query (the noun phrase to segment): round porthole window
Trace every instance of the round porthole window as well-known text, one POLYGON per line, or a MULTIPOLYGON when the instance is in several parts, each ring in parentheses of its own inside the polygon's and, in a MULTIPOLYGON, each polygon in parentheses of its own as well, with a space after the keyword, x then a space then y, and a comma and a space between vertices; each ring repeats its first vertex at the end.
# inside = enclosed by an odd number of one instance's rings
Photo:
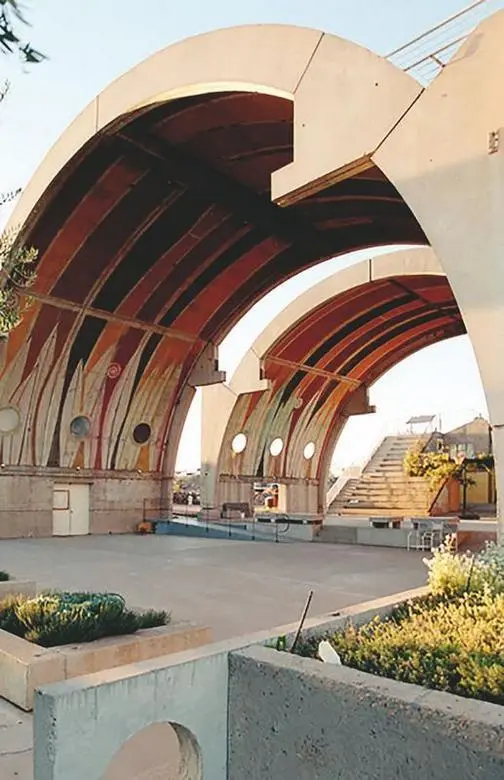
POLYGON ((133 433, 133 439, 136 444, 142 445, 148 442, 151 436, 151 428, 149 424, 145 423, 140 423, 134 428, 133 433))
POLYGON ((303 455, 306 460, 308 460, 312 459, 315 453, 315 443, 313 442, 308 442, 304 448, 303 455))
POLYGON ((234 453, 238 454, 242 453, 245 449, 247 444, 247 436, 243 433, 238 433, 233 438, 231 446, 234 453))
POLYGON ((7 435, 13 433, 18 427, 20 423, 20 416, 19 412, 15 407, 9 406, 0 407, 0 435, 7 435))
POLYGON ((282 451, 284 446, 283 441, 281 438, 275 438, 272 442, 270 446, 270 454, 274 457, 278 456, 282 451))
POLYGON ((70 424, 70 430, 71 434, 78 438, 84 438, 88 436, 90 432, 91 428, 91 422, 89 418, 83 415, 74 417, 70 424))

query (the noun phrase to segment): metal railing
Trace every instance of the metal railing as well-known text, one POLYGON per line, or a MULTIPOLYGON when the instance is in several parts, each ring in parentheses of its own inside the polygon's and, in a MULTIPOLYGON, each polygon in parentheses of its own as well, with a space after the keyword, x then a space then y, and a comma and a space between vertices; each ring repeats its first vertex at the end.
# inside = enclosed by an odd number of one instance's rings
POLYGON ((504 7, 504 0, 477 0, 415 38, 386 55, 391 62, 417 79, 422 85, 427 86, 448 63, 462 44, 481 21, 504 7))

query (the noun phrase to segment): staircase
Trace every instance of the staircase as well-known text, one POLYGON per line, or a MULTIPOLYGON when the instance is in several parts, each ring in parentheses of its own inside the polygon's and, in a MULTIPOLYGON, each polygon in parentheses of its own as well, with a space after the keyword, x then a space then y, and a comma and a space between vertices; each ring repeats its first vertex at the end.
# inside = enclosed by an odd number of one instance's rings
POLYGON ((349 480, 341 492, 332 503, 328 510, 328 514, 376 516, 422 516, 428 513, 432 497, 428 484, 421 478, 407 476, 403 470, 403 461, 407 451, 419 444, 426 444, 430 436, 406 435, 386 437, 370 459, 360 478, 349 480))

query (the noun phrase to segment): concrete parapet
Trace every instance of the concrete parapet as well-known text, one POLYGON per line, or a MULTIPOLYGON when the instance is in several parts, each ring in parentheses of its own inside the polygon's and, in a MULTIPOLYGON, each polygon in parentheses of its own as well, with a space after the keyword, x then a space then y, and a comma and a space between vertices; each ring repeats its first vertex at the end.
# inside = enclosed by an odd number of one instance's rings
POLYGON ((92 642, 48 648, 43 648, 0 629, 0 696, 15 704, 27 712, 33 708, 34 691, 41 685, 61 681, 134 663, 140 663, 150 659, 199 647, 212 641, 210 629, 185 623, 174 623, 162 627, 142 630, 130 635, 109 637, 92 642))

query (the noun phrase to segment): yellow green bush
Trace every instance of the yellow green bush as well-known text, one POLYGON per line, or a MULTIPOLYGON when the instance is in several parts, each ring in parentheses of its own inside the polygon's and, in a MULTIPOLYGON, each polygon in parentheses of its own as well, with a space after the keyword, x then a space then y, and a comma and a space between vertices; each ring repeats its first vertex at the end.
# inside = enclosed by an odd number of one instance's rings
MULTIPOLYGON (((504 594, 496 595, 487 590, 465 594, 451 599, 430 596, 401 606, 385 619, 376 618, 362 628, 350 625, 344 630, 326 637, 340 656, 343 664, 365 672, 464 696, 504 704, 504 594)), ((300 644, 298 651, 301 655, 316 656, 320 637, 300 644)))
POLYGON ((457 555, 449 542, 426 559, 430 590, 428 595, 399 605, 387 617, 375 619, 360 628, 353 625, 331 635, 302 641, 296 650, 301 655, 316 657, 320 639, 326 638, 338 653, 343 664, 368 673, 504 705, 504 549, 490 543, 480 555, 457 555))

